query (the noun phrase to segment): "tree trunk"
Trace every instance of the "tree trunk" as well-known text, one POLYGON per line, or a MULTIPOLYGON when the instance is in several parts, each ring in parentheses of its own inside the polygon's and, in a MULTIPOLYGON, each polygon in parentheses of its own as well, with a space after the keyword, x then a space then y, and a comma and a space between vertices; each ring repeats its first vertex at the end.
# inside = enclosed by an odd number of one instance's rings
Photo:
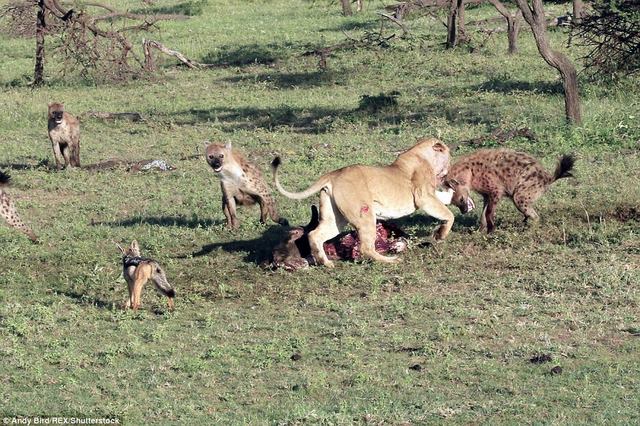
POLYGON ((447 24, 447 29, 448 29, 446 46, 448 49, 457 46, 459 42, 459 35, 464 32, 464 0, 451 0, 450 3, 449 14, 447 24))
POLYGON ((465 0, 457 0, 458 15, 458 43, 467 41, 465 26, 465 0))
POLYGON ((45 43, 44 36, 46 23, 45 20, 45 7, 44 0, 38 0, 38 7, 36 23, 36 43, 35 60, 34 77, 33 86, 39 86, 44 84, 44 69, 45 43))
POLYGON ((515 15, 511 17, 507 20, 508 22, 508 54, 512 55, 518 52, 517 44, 517 40, 520 29, 522 14, 520 10, 518 10, 515 15))
POLYGON ((529 6, 528 0, 514 0, 522 12, 525 19, 531 27, 539 51, 544 60, 551 66, 558 70, 562 78, 565 97, 565 112, 567 120, 573 124, 579 124, 581 121, 581 116, 579 94, 577 82, 577 73, 575 67, 566 55, 551 48, 547 34, 546 27, 546 21, 544 11, 542 4, 542 0, 532 0, 532 7, 529 6))
POLYGON ((580 23, 581 20, 584 14, 584 7, 583 0, 573 0, 573 23, 576 24, 580 23))
POLYGON ((351 4, 351 0, 341 0, 342 8, 342 12, 344 16, 351 16, 353 12, 352 11, 351 4))
POLYGON ((516 54, 518 50, 517 47, 517 39, 520 28, 520 20, 522 13, 519 9, 513 16, 500 0, 489 0, 503 17, 504 17, 507 22, 508 46, 508 54, 516 54))

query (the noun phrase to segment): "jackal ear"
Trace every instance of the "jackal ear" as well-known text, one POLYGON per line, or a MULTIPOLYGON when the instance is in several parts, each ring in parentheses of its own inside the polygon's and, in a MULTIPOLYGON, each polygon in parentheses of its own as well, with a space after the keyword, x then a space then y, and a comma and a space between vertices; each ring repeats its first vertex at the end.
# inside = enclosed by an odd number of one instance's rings
POLYGON ((134 239, 131 244, 130 247, 131 250, 139 250, 139 245, 137 241, 137 240, 134 239))
POLYGON ((230 142, 226 142, 225 147, 225 149, 230 150, 232 150, 232 143, 230 142))

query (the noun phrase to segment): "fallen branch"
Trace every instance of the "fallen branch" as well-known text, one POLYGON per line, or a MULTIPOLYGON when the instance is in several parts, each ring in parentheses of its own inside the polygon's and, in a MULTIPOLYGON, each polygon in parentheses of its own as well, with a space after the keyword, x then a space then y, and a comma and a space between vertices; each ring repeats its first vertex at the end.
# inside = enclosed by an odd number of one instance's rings
POLYGON ((397 18, 396 17, 382 12, 378 12, 379 15, 390 20, 401 28, 403 32, 402 37, 409 35, 409 32, 406 26, 402 20, 397 18))
POLYGON ((156 41, 143 39, 143 47, 145 59, 145 69, 148 71, 153 71, 155 67, 151 51, 152 47, 167 55, 173 56, 191 69, 208 68, 216 65, 210 64, 206 64, 195 61, 188 58, 179 51, 173 50, 156 41))

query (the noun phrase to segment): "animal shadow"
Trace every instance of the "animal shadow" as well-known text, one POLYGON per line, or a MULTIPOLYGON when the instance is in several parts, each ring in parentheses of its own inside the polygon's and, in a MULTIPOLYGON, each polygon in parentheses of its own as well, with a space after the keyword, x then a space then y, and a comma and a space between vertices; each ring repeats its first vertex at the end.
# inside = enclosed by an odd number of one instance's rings
POLYGON ((33 169, 54 170, 55 168, 49 161, 48 159, 40 159, 29 157, 25 162, 21 163, 0 163, 0 170, 28 170, 33 169))
POLYGON ((218 220, 204 219, 196 217, 189 218, 182 216, 159 216, 151 217, 135 216, 130 218, 108 222, 93 222, 92 225, 98 225, 115 226, 128 227, 139 226, 145 224, 150 225, 182 227, 194 229, 195 228, 206 228, 222 224, 223 222, 218 220))
POLYGON ((106 301, 97 297, 75 291, 69 290, 59 291, 58 289, 57 293, 64 296, 74 300, 74 302, 80 305, 89 305, 94 306, 100 309, 113 310, 114 302, 106 301))
POLYGON ((288 228, 275 225, 271 225, 260 237, 249 240, 234 240, 226 242, 208 244, 203 246, 200 250, 191 254, 192 257, 201 257, 219 249, 229 253, 246 253, 243 259, 246 262, 254 263, 258 265, 270 261, 272 254, 272 250, 284 237, 288 228))

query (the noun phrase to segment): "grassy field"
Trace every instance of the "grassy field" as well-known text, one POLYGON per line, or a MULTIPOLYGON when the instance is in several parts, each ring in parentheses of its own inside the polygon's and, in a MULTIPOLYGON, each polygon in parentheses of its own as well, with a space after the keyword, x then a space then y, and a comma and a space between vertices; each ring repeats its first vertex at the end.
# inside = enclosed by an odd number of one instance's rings
MULTIPOLYGON (((316 58, 301 55, 307 50, 336 43, 378 30, 381 1, 366 1, 366 11, 350 18, 341 17, 337 2, 212 0, 180 3, 158 0, 151 8, 194 11, 190 20, 164 23, 152 37, 196 60, 219 65, 206 70, 186 70, 167 58, 155 78, 120 85, 94 84, 76 77, 62 78, 56 56, 47 57, 47 86, 35 90, 27 86, 33 67, 34 40, 0 36, 0 86, 5 107, 0 115, 0 169, 13 175, 12 195, 21 214, 42 239, 37 246, 4 225, 0 231, 0 415, 117 416, 126 424, 437 424, 640 424, 640 92, 638 79, 621 79, 607 85, 580 75, 584 124, 569 128, 564 121, 562 88, 557 75, 539 56, 528 31, 520 35, 520 54, 508 57, 504 32, 488 38, 468 24, 473 46, 444 51, 445 29, 437 18, 414 15, 408 22, 412 38, 391 41, 391 46, 339 51, 328 58, 329 70, 319 72, 316 58), (282 181, 287 188, 302 189, 322 173, 351 163, 386 164, 421 136, 436 135, 451 145, 501 129, 532 128, 537 140, 515 139, 505 145, 533 153, 551 170, 562 153, 577 154, 576 178, 558 181, 537 204, 542 223, 528 230, 508 199, 498 207, 498 230, 490 236, 477 232, 478 211, 462 216, 457 209, 453 232, 444 244, 432 245, 430 236, 438 223, 419 214, 397 221, 412 237, 399 265, 342 262, 333 270, 314 268, 294 273, 264 270, 260 266, 285 230, 275 224, 259 225, 257 209, 240 210, 241 227, 235 231, 225 229, 218 182, 203 158, 203 140, 230 141, 266 172, 273 155, 283 155, 282 181), (108 160, 164 159, 177 169, 169 172, 128 173, 124 167, 97 172, 85 169, 56 172, 46 129, 46 104, 61 101, 71 113, 137 111, 145 118, 142 122, 82 120, 81 158, 85 166, 108 160), (171 313, 149 283, 143 294, 143 309, 136 313, 120 309, 127 295, 115 242, 125 244, 136 238, 145 254, 160 260, 177 291, 176 310, 171 313), (397 91, 397 103, 373 112, 361 99, 397 91)), ((306 223, 313 198, 298 203, 278 195, 279 210, 294 224, 306 223)), ((552 43, 579 63, 580 48, 567 48, 567 33, 552 31, 552 43)), ((498 15, 489 6, 468 10, 468 22, 498 15)), ((550 4, 549 15, 564 13, 570 5, 550 4)), ((140 8, 140 2, 108 1, 120 7, 140 8)), ((454 157, 472 151, 462 145, 454 157)))

